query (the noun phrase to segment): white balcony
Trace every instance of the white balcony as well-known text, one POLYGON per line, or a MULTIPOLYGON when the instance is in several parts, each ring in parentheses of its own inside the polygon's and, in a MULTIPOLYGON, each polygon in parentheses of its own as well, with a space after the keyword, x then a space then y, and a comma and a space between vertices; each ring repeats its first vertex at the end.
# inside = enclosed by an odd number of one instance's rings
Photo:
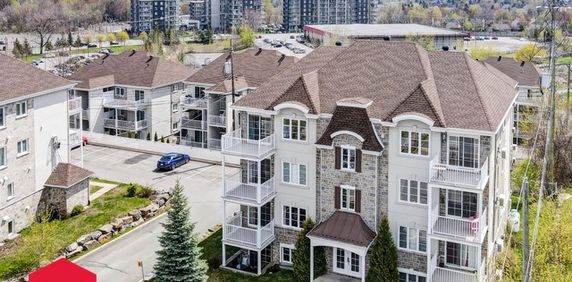
POLYGON ((200 98, 194 98, 183 96, 181 98, 181 105, 183 108, 206 109, 207 105, 207 99, 206 97, 200 98))
POLYGON ((243 183, 240 178, 240 174, 239 177, 233 177, 224 179, 224 198, 241 202, 245 202, 258 204, 262 204, 273 198, 275 194, 275 178, 273 177, 261 184, 249 183, 243 183))
POLYGON ((209 138, 209 149, 216 150, 220 150, 221 148, 221 139, 211 138, 209 138))
POLYGON ((242 130, 238 128, 238 130, 223 135, 222 140, 222 150, 223 154, 227 154, 253 158, 258 159, 262 159, 275 150, 275 138, 274 133, 260 140, 254 140, 246 138, 247 136, 243 135, 242 130))
POLYGON ((434 183, 443 184, 458 187, 463 187, 481 190, 483 189, 489 177, 488 170, 489 163, 488 158, 485 160, 480 168, 474 168, 455 166, 440 163, 440 156, 436 155, 430 162, 430 181, 434 183))
POLYGON ((252 227, 244 226, 244 222, 248 219, 244 218, 240 213, 225 220, 223 228, 223 241, 237 245, 253 248, 261 249, 266 245, 274 240, 274 220, 272 220, 263 227, 258 226, 252 227))
POLYGON ((208 146, 209 145, 205 142, 191 138, 190 136, 185 136, 187 137, 182 137, 181 140, 180 144, 182 145, 189 146, 197 148, 207 148, 208 146))
POLYGON ((182 117, 181 120, 181 128, 190 129, 202 130, 206 130, 207 128, 207 124, 206 120, 196 119, 191 119, 187 117, 182 117))
POLYGON ((462 269, 450 267, 445 265, 439 267, 437 260, 437 255, 433 255, 431 258, 430 267, 430 276, 432 277, 432 281, 439 282, 485 282, 485 262, 482 262, 479 270, 473 269, 462 269))
POLYGON ((89 111, 87 110, 82 110, 82 119, 85 120, 89 120, 89 111))
POLYGON ((213 126, 222 127, 226 127, 226 120, 227 120, 225 115, 209 115, 209 125, 213 126))
POLYGON ((462 218, 443 215, 439 215, 439 204, 431 206, 431 222, 430 233, 434 235, 447 236, 454 238, 476 243, 481 243, 484 239, 488 226, 487 207, 479 214, 481 215, 470 218, 462 218))
POLYGON ((105 98, 103 103, 104 107, 109 108, 132 110, 134 111, 145 107, 149 104, 143 100, 129 100, 125 99, 109 98, 105 98))
POLYGON ((81 107, 82 101, 81 97, 75 97, 77 98, 69 99, 68 102, 68 110, 70 115, 76 114, 80 112, 81 111, 81 107))
POLYGON ((520 94, 518 95, 516 100, 516 104, 521 105, 531 106, 535 106, 539 107, 542 103, 543 96, 540 93, 536 94, 531 94, 529 95, 525 93, 526 94, 520 94))
POLYGON ((122 130, 126 130, 135 131, 141 130, 147 127, 148 125, 147 120, 133 121, 126 120, 110 119, 104 119, 104 127, 110 128, 114 128, 122 130))

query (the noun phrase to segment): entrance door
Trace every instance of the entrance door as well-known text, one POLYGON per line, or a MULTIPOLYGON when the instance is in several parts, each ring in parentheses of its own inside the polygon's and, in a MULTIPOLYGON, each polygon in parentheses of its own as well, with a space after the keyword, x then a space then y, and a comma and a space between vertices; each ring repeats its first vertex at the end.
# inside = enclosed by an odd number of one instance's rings
POLYGON ((339 248, 335 248, 334 253, 333 268, 334 272, 359 278, 361 277, 360 266, 360 257, 358 254, 339 248))

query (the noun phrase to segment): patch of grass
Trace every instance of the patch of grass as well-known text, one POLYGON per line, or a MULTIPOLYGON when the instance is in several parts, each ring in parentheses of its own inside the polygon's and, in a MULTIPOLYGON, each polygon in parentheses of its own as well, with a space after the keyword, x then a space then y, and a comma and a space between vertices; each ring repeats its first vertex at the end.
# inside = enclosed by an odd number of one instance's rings
POLYGON ((562 57, 557 59, 557 63, 560 64, 565 64, 572 63, 572 56, 568 56, 566 57, 562 57))
POLYGON ((91 195, 100 190, 104 187, 101 186, 93 185, 90 185, 90 195, 91 195))
POLYGON ((119 185, 122 183, 118 182, 117 182, 105 179, 99 178, 90 178, 90 182, 97 182, 107 184, 114 184, 119 185))
MULTIPOLYGON (((101 47, 106 48, 112 50, 113 54, 118 54, 126 51, 143 49, 141 45, 128 45, 126 46, 121 46, 101 47)), ((83 48, 71 50, 72 51, 66 50, 62 50, 62 51, 71 55, 81 54, 85 54, 87 53, 91 54, 98 53, 102 49, 98 47, 90 48, 84 48, 83 48)), ((41 59, 43 55, 37 54, 36 54, 25 57, 23 60, 28 63, 30 63, 35 60, 41 59)), ((54 51, 56 54, 60 51, 54 51)), ((45 53, 51 53, 50 51, 45 53)))
MULTIPOLYGON (((217 281, 248 282, 252 281, 285 282, 293 281, 292 271, 286 270, 282 270, 272 273, 268 273, 259 277, 256 277, 242 274, 220 269, 213 269, 209 268, 209 277, 208 281, 214 282, 217 281)), ((219 229, 208 237, 203 240, 198 245, 203 248, 203 253, 201 257, 207 261, 217 259, 220 263, 222 254, 222 229, 219 229)))
POLYGON ((149 199, 139 198, 130 198, 125 196, 127 185, 123 184, 92 201, 91 206, 77 216, 63 220, 55 220, 48 222, 32 224, 29 228, 22 230, 19 238, 10 243, 0 260, 0 280, 4 280, 30 271, 37 267, 43 262, 47 262, 53 260, 55 255, 62 249, 76 240, 80 236, 91 232, 115 218, 126 214, 131 210, 145 206, 150 203, 149 199))
POLYGON ((230 40, 226 39, 224 40, 217 40, 210 44, 192 43, 188 43, 187 45, 190 49, 193 52, 202 53, 219 52, 223 52, 230 49, 230 40))

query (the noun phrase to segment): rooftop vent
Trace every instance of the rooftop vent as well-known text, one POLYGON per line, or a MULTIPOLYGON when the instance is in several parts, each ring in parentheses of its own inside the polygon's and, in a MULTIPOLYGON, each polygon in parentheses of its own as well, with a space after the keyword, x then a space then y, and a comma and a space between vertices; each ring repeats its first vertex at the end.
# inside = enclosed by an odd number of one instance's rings
POLYGON ((131 50, 131 54, 130 52, 129 57, 133 56, 136 52, 136 50, 131 50))
POLYGON ((263 48, 262 50, 262 48, 258 48, 258 50, 255 55, 256 56, 257 56, 262 53, 263 48))
POLYGON ((525 61, 521 61, 520 67, 523 67, 525 65, 525 61))
POLYGON ((338 41, 336 41, 335 44, 335 46, 342 46, 342 42, 338 41))
POLYGON ((384 36, 383 39, 385 41, 391 41, 391 36, 384 36))
POLYGON ((286 56, 285 56, 283 53, 278 61, 279 64, 281 64, 283 60, 284 60, 286 56))
POLYGON ((442 49, 444 51, 449 51, 449 47, 447 46, 443 46, 442 49))
POLYGON ((502 60, 502 56, 498 56, 497 61, 501 61, 502 60))
POLYGON ((154 59, 154 57, 153 56, 149 56, 149 57, 145 63, 148 63, 154 59))

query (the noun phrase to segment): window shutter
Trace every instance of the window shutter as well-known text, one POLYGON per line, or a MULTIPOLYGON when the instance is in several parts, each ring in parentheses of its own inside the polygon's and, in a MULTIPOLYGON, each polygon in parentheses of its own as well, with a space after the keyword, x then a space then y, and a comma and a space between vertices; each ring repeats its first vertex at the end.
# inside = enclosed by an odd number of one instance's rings
POLYGON ((360 213, 361 211, 361 190, 357 190, 356 188, 355 193, 355 212, 360 213))
POLYGON ((340 209, 340 186, 335 186, 335 193, 334 197, 335 197, 334 201, 335 209, 340 209))
POLYGON ((358 172, 358 173, 362 171, 362 150, 358 149, 356 151, 356 172, 358 172))
POLYGON ((341 167, 341 147, 337 146, 335 148, 335 169, 340 169, 341 167))

